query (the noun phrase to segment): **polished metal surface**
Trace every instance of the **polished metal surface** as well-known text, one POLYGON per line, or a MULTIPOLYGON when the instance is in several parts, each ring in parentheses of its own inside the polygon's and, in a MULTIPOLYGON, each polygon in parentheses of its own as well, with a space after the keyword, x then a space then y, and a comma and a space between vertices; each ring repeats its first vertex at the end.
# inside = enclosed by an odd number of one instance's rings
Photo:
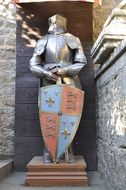
POLYGON ((66 41, 64 37, 64 34, 55 35, 53 34, 48 34, 48 42, 46 46, 45 53, 45 63, 58 63, 56 64, 63 63, 72 63, 73 60, 72 59, 73 57, 71 49, 70 49, 66 43, 66 41))

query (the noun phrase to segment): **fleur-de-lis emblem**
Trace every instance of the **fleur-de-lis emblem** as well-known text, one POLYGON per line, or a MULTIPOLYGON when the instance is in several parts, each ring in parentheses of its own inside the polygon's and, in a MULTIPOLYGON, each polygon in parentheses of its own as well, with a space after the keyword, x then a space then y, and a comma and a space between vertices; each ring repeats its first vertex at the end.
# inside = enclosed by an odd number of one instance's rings
POLYGON ((46 101, 46 105, 47 103, 49 107, 53 106, 51 105, 54 104, 54 100, 53 102, 52 98, 48 98, 46 101))
POLYGON ((62 134, 63 135, 64 135, 65 140, 69 135, 70 137, 70 133, 67 129, 63 129, 65 130, 61 132, 62 134))

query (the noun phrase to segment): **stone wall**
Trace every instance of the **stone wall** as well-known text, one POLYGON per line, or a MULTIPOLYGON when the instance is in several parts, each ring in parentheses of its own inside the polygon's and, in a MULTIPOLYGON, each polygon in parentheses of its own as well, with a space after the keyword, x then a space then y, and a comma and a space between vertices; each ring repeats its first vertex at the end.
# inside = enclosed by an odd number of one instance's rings
POLYGON ((107 20, 104 26, 104 28, 100 35, 96 41, 92 50, 92 56, 94 59, 94 63, 99 63, 99 68, 95 72, 95 78, 96 100, 96 114, 97 136, 97 144, 98 166, 98 170, 104 177, 107 180, 108 188, 110 184, 111 186, 110 190, 121 190, 126 189, 126 42, 125 38, 126 34, 126 1, 123 1, 112 13, 107 20))
MULTIPOLYGON (((96 95, 97 99, 96 103, 97 119, 97 136, 98 140, 97 143, 98 147, 97 151, 98 157, 98 169, 99 171, 115 189, 120 190, 125 189, 126 185, 126 78, 125 80, 126 72, 126 52, 120 58, 116 60, 109 70, 106 71, 101 77, 97 79, 96 84, 96 95)), ((115 53, 116 54, 117 50, 115 53)))
POLYGON ((94 41, 96 40, 102 29, 104 23, 108 16, 111 12, 114 7, 122 1, 120 0, 102 0, 102 6, 98 5, 99 4, 94 4, 93 18, 94 22, 93 26, 94 28, 94 34, 93 32, 94 36, 93 34, 94 41))
POLYGON ((14 109, 15 103, 15 63, 16 57, 15 59, 16 38, 16 31, 15 10, 15 6, 12 4, 8 2, 10 1, 2 0, 4 1, 0 1, 0 159, 1 159, 9 157, 13 155, 14 143, 14 121, 15 107, 14 109))

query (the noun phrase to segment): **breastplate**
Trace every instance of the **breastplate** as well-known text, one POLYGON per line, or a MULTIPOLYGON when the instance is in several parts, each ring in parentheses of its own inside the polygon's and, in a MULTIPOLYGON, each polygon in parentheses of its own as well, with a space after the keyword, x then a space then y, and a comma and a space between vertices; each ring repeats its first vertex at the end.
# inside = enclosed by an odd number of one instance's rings
POLYGON ((64 34, 54 35, 56 34, 49 34, 48 37, 48 39, 45 50, 45 63, 48 64, 52 63, 56 64, 67 63, 72 63, 73 57, 73 50, 72 50, 67 46, 64 36, 64 34))

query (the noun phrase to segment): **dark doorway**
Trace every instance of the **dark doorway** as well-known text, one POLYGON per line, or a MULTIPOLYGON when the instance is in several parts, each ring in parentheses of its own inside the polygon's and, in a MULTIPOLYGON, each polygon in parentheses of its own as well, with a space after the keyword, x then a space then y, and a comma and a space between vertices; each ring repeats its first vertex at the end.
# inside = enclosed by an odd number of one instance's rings
POLYGON ((92 46, 93 40, 93 26, 92 3, 86 3, 77 1, 75 2, 65 2, 32 3, 22 4, 18 5, 17 12, 17 48, 16 61, 17 59, 16 68, 16 115, 15 138, 14 168, 19 171, 26 171, 26 164, 36 155, 42 155, 43 151, 43 142, 41 134, 39 125, 38 110, 37 101, 39 80, 34 77, 29 69, 29 61, 32 55, 34 49, 35 43, 34 43, 38 38, 46 33, 48 28, 48 18, 53 15, 57 13, 63 14, 67 18, 68 22, 68 31, 74 35, 80 38, 84 49, 85 54, 87 58, 88 64, 80 74, 80 78, 83 88, 85 92, 85 100, 84 109, 79 129, 75 138, 74 143, 74 148, 75 154, 79 154, 83 155, 86 161, 88 166, 88 170, 97 170, 96 157, 96 137, 95 120, 94 97, 94 88, 93 65, 90 56, 90 51, 92 46))

